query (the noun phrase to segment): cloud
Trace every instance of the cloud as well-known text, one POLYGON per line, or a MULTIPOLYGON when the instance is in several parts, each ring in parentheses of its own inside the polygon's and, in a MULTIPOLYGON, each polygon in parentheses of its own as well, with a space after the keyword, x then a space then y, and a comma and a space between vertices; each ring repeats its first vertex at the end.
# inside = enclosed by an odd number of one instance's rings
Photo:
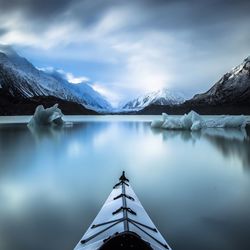
POLYGON ((84 82, 88 82, 89 80, 89 78, 84 76, 77 77, 75 76, 71 73, 66 73, 66 77, 69 82, 73 84, 78 84, 84 82))
POLYGON ((90 80, 88 77, 84 76, 76 76, 74 75, 70 72, 66 72, 62 69, 56 69, 52 67, 47 67, 43 68, 38 68, 38 69, 43 71, 47 73, 57 75, 63 79, 67 80, 69 83, 76 84, 87 82, 91 81, 90 80))
POLYGON ((120 94, 122 93, 118 93, 120 92, 116 90, 116 86, 110 86, 110 83, 108 87, 107 88, 107 84, 104 84, 99 82, 95 82, 91 84, 91 85, 95 91, 96 91, 106 98, 114 108, 121 106, 121 99, 122 101, 125 97, 120 94))
MULTIPOLYGON (((20 0, 0 0, 0 42, 15 45, 19 50, 30 55, 34 60, 38 58, 48 65, 52 61, 69 71, 69 64, 74 65, 73 71, 74 75, 89 75, 92 80, 98 83, 99 89, 111 90, 117 94, 109 96, 116 103, 118 98, 131 98, 139 94, 164 87, 181 90, 191 95, 197 92, 205 90, 224 73, 237 64, 250 53, 250 34, 249 30, 250 18, 249 12, 250 6, 250 1, 216 0, 191 0, 187 1, 161 0, 116 1, 112 0, 86 0, 82 1, 72 0, 54 0, 50 1, 26 0, 24 5, 20 0)), ((72 76, 73 81, 79 81, 72 76)))

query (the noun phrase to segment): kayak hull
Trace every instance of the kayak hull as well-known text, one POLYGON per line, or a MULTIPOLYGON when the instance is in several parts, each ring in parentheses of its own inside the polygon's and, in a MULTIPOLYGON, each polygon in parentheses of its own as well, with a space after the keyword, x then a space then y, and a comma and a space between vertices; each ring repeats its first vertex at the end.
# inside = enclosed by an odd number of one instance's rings
POLYGON ((119 245, 119 239, 120 241, 121 249, 130 249, 129 246, 131 245, 136 248, 131 248, 132 249, 152 249, 156 250, 167 249, 171 249, 171 248, 157 229, 143 207, 124 174, 120 178, 120 182, 114 186, 112 191, 98 214, 86 232, 73 250, 93 250, 98 249, 102 250, 109 249, 118 249, 117 244, 119 245), (117 245, 113 248, 106 248, 112 244, 117 245), (142 246, 143 244, 144 248, 138 246, 136 247, 136 244, 142 246))

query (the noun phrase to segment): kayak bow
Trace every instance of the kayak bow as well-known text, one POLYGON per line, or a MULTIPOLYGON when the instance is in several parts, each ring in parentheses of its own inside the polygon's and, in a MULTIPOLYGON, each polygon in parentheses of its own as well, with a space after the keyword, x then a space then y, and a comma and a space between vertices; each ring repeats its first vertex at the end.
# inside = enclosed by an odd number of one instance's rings
POLYGON ((82 238, 73 250, 88 250, 125 249, 156 250, 167 249, 171 250, 170 247, 157 229, 145 211, 130 185, 128 180, 125 176, 124 170, 123 173, 118 182, 115 186, 98 214, 82 238))

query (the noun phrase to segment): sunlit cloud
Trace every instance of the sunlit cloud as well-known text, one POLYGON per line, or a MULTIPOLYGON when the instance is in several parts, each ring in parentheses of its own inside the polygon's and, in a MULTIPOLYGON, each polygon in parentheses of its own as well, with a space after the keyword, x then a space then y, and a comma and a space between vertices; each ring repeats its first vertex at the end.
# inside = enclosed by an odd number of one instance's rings
POLYGON ((168 69, 168 54, 166 49, 164 49, 163 45, 158 41, 157 34, 144 34, 143 39, 136 43, 128 42, 127 45, 123 44, 115 47, 120 52, 125 54, 126 60, 125 66, 126 70, 125 74, 121 76, 123 81, 131 87, 138 90, 139 92, 148 91, 153 91, 158 90, 164 87, 170 87, 170 73, 168 69))
POLYGON ((66 73, 67 80, 71 83, 75 84, 79 84, 80 83, 89 81, 89 78, 84 76, 77 77, 75 76, 71 73, 66 73))
POLYGON ((121 101, 124 97, 122 97, 119 93, 115 91, 115 87, 113 88, 109 87, 105 87, 105 84, 100 83, 96 82, 91 85, 92 86, 94 90, 98 92, 108 100, 110 100, 109 101, 113 107, 118 107, 121 101))
POLYGON ((69 83, 76 84, 87 82, 91 81, 90 80, 88 77, 84 76, 76 76, 74 75, 70 72, 66 72, 62 69, 56 69, 52 67, 47 67, 43 68, 38 68, 38 69, 48 73, 52 73, 54 72, 59 73, 60 76, 64 79, 68 81, 69 83))

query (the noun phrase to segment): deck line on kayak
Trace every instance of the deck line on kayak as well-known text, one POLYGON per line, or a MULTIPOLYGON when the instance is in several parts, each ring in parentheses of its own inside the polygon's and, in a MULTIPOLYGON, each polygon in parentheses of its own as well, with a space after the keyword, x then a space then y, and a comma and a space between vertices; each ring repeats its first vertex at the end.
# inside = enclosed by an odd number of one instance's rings
POLYGON ((171 248, 159 232, 141 204, 138 198, 129 183, 129 180, 125 177, 125 173, 124 171, 118 182, 114 187, 108 198, 92 223, 82 238, 78 243, 74 250, 86 250, 101 249, 108 244, 118 242, 114 239, 119 239, 119 244, 127 244, 125 241, 121 243, 125 238, 128 240, 133 238, 132 245, 139 241, 145 245, 148 250, 147 244, 154 250, 161 250, 166 249, 171 250, 171 248))

